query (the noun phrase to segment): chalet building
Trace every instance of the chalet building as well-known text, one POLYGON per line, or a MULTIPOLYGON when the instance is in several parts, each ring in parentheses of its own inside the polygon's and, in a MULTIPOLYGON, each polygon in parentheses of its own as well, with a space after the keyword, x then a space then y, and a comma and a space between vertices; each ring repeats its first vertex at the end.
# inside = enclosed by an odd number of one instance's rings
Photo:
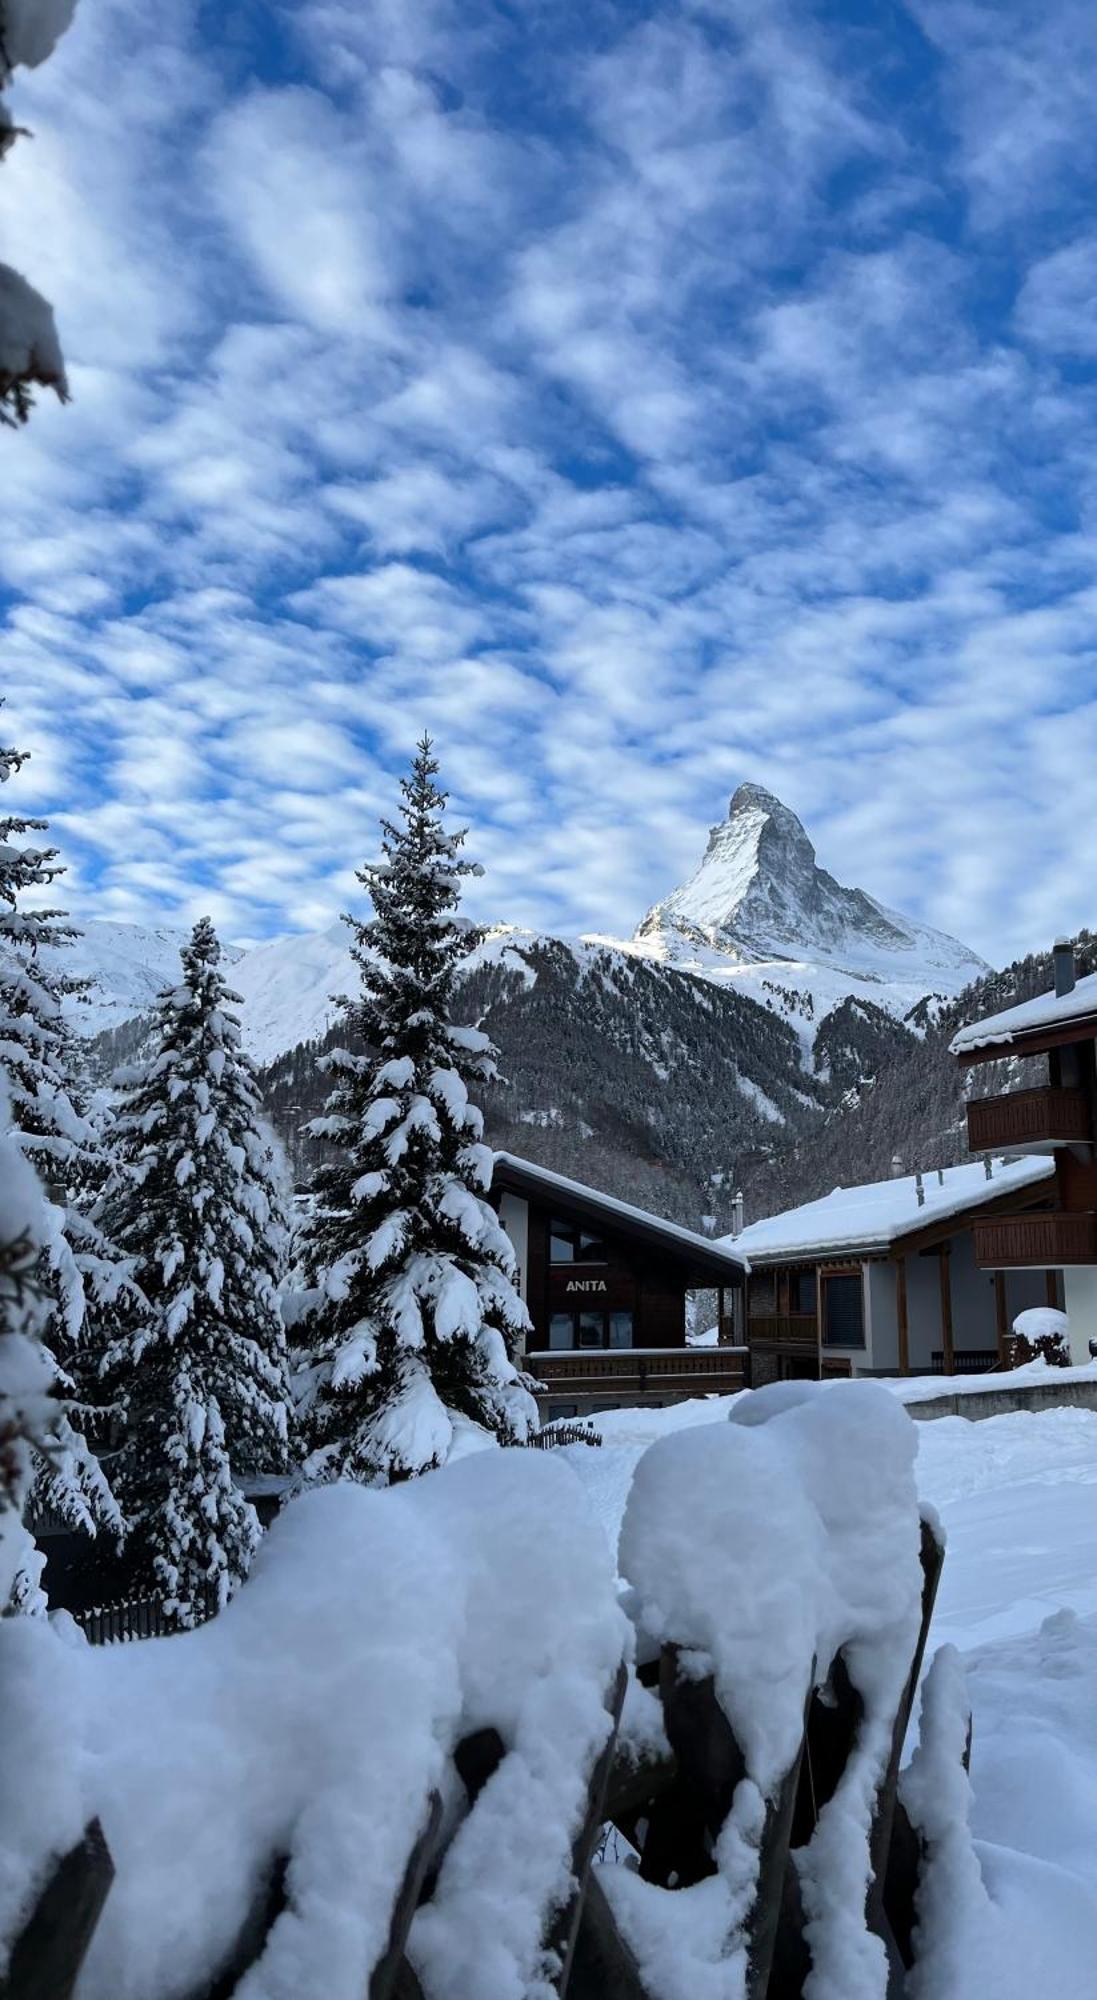
POLYGON ((736 1248, 698 1234, 511 1154, 495 1155, 493 1199, 516 1252, 522 1295, 534 1324, 525 1365, 545 1386, 539 1402, 543 1419, 579 1416, 634 1405, 661 1405, 712 1392, 731 1393, 744 1386, 745 1351, 735 1338, 741 1323, 745 1263, 736 1248), (686 1337, 686 1296, 692 1290, 715 1290, 720 1339, 716 1346, 689 1346, 686 1337))
POLYGON ((1072 1360, 1087 1361, 1089 1340, 1097 1335, 1097 974, 1077 980, 1072 947, 1059 943, 1054 950, 1054 990, 963 1028, 952 1041, 951 1051, 965 1068, 1004 1058, 1037 1058, 1045 1079, 1002 1095, 972 1099, 967 1108, 969 1150, 1047 1155, 1053 1198, 1033 1212, 1027 1205, 981 1220, 974 1228, 974 1251, 979 1269, 1010 1276, 1040 1267, 1061 1273, 1062 1305, 1069 1317, 1072 1360))
POLYGON ((978 1231, 1008 1217, 1041 1216, 1055 1199, 1054 1164, 1044 1156, 974 1163, 835 1191, 819 1200, 750 1225, 736 1239, 736 1248, 750 1260, 746 1328, 751 1386, 782 1379, 972 1372, 1008 1364, 1008 1337, 1016 1314, 1029 1306, 1059 1304, 1058 1277, 1052 1268, 989 1273, 978 1260, 978 1231))

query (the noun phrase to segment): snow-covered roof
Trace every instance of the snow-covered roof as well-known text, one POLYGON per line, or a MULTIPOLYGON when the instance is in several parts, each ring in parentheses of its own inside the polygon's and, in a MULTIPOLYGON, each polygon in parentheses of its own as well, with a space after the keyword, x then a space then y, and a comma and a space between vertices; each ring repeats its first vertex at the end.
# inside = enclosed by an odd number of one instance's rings
POLYGON ((1092 1016, 1097 1018, 1097 973, 1079 979, 1069 993, 1059 995, 1052 991, 965 1026, 955 1036, 950 1046, 952 1054, 959 1056, 990 1046, 1009 1044, 1021 1038, 1092 1016))
POLYGON ((905 1235, 934 1222, 962 1214, 1006 1193, 1021 1191, 1054 1174, 1054 1160, 1040 1155, 994 1162, 989 1182, 982 1161, 923 1175, 924 1201, 919 1205, 915 1175, 845 1188, 839 1187, 823 1198, 751 1224, 735 1240, 735 1248, 753 1263, 788 1255, 883 1250, 905 1235))
POLYGON ((692 1261, 710 1264, 718 1283, 722 1266, 726 1275, 743 1273, 749 1268, 738 1248, 740 1239, 712 1239, 630 1204, 580 1182, 554 1172, 528 1159, 502 1151, 495 1153, 497 1176, 503 1186, 509 1178, 546 1194, 598 1214, 605 1222, 617 1221, 626 1232, 657 1237, 668 1246, 688 1254, 692 1261))

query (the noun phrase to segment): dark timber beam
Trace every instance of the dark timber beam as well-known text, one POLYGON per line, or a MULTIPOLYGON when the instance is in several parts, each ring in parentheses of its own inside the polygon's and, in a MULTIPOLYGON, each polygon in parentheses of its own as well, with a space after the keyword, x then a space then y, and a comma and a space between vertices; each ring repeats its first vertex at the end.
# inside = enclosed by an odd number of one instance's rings
POLYGON ((950 1245, 942 1244, 939 1250, 941 1324, 943 1355, 943 1372, 950 1376, 955 1373, 950 1264, 950 1245))
POLYGON ((909 1344, 909 1326, 906 1259, 902 1256, 895 1259, 896 1310, 898 1341, 898 1363, 900 1376, 908 1376, 910 1371, 909 1344))
POLYGON ((994 1272, 996 1337, 999 1359, 1003 1367, 1008 1367, 1010 1358, 1009 1347, 1009 1324, 1006 1283, 1006 1274, 1002 1269, 994 1272))

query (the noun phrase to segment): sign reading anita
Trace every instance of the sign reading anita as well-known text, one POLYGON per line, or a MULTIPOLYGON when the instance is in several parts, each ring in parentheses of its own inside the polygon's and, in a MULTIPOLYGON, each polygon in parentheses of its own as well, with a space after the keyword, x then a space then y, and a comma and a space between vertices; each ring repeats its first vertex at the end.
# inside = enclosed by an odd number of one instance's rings
POLYGON ((603 1279, 588 1278, 590 1279, 569 1279, 564 1287, 567 1293, 606 1294, 608 1289, 607 1282, 603 1279))

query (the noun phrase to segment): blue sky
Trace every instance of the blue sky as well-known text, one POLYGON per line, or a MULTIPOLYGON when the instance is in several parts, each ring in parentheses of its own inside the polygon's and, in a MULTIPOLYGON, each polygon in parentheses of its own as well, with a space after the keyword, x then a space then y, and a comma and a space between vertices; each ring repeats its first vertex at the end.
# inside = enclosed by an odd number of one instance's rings
POLYGON ((740 779, 763 781, 799 811, 831 871, 1001 959, 1097 916, 1093 774, 1097 761, 1097 8, 1048 0, 640 5, 324 0, 287 7, 85 0, 52 63, 17 77, 10 107, 36 134, 4 164, 5 254, 55 301, 75 398, 5 441, 5 528, 0 544, 6 734, 34 753, 19 782, 22 806, 47 810, 70 865, 68 900, 77 914, 180 923, 204 911, 240 940, 326 923, 343 907, 415 736, 429 726, 485 874, 469 901, 475 914, 558 929, 624 931, 689 868, 740 779))

